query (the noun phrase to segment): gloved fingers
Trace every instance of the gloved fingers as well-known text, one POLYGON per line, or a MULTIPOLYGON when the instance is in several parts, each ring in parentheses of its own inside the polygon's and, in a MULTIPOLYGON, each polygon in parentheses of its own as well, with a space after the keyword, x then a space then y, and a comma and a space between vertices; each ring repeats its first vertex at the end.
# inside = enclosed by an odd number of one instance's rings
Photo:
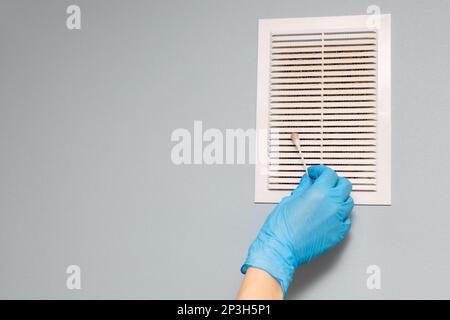
POLYGON ((307 173, 305 173, 302 177, 297 187, 293 190, 292 195, 296 195, 304 193, 313 183, 313 181, 307 173))
POLYGON ((352 210, 354 206, 354 202, 352 198, 350 197, 348 197, 346 201, 341 205, 337 213, 337 214, 339 218, 340 219, 345 222, 345 221, 349 220, 349 217, 352 210))
POLYGON ((309 176, 313 179, 315 179, 314 185, 317 185, 327 187, 331 187, 329 188, 335 187, 338 179, 338 177, 335 171, 330 168, 323 165, 315 165, 317 166, 312 166, 308 168, 308 172, 309 176))
POLYGON ((336 195, 340 200, 344 201, 348 198, 350 194, 352 189, 352 185, 350 181, 347 178, 343 177, 338 177, 338 181, 335 188, 334 189, 336 195))

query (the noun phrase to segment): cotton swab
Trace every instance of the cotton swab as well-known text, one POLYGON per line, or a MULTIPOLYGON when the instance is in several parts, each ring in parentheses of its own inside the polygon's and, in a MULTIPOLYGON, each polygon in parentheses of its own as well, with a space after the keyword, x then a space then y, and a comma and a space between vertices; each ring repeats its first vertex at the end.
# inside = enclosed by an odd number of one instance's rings
POLYGON ((295 145, 300 155, 304 170, 305 170, 305 174, 307 173, 307 169, 306 165, 302 152, 300 144, 300 138, 298 133, 294 132, 292 132, 291 135, 291 139, 295 145))

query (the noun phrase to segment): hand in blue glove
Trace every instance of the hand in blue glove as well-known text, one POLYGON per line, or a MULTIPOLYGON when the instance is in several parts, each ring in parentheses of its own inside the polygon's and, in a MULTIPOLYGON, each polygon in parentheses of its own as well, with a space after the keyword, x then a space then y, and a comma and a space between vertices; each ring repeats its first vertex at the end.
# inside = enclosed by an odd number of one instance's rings
POLYGON ((331 169, 322 165, 308 167, 308 174, 304 175, 296 189, 279 203, 268 216, 257 237, 249 248, 247 259, 240 271, 245 274, 249 267, 255 267, 266 271, 274 278, 279 281, 284 295, 293 277, 294 271, 299 265, 306 264, 312 259, 333 247, 343 240, 350 228, 351 224, 349 216, 354 204, 350 196, 351 184, 348 179, 339 176, 331 169))

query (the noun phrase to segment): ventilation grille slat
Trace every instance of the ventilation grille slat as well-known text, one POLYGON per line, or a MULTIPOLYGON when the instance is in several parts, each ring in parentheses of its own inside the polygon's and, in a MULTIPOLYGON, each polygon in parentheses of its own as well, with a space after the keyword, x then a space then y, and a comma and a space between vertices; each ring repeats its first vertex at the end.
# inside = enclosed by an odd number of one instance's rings
POLYGON ((268 146, 269 160, 268 185, 270 190, 293 190, 304 172, 297 150, 291 141, 290 135, 293 131, 300 134, 304 157, 308 166, 319 164, 327 165, 352 182, 354 191, 373 192, 377 191, 377 107, 377 32, 368 30, 351 30, 353 31, 302 33, 276 33, 271 35, 271 55, 270 86, 269 137, 268 146))

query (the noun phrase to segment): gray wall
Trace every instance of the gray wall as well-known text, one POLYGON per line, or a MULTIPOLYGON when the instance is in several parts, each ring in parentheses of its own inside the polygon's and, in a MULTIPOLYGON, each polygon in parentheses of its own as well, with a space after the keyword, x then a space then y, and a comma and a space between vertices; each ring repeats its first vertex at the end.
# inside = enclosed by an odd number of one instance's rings
POLYGON ((257 19, 269 18, 364 14, 368 4, 380 5, 383 13, 392 13, 392 109, 393 205, 389 207, 355 207, 351 235, 341 246, 299 269, 288 297, 298 299, 323 298, 450 298, 449 171, 449 1, 345 1, 291 0, 199 1, 9 1, 1 0, 0 10, 0 298, 233 298, 242 280, 239 270, 247 249, 272 205, 253 204, 254 174, 252 165, 206 166, 174 166, 170 158, 172 130, 181 127, 192 129, 194 120, 203 120, 205 128, 251 128, 255 126, 257 36, 257 19), (80 5, 82 12, 82 31, 70 31, 65 28, 66 7, 73 3, 80 5), (66 290, 66 266, 77 263, 82 269, 82 290, 66 290), (382 271, 382 290, 371 291, 366 288, 366 266, 378 264, 382 271))

